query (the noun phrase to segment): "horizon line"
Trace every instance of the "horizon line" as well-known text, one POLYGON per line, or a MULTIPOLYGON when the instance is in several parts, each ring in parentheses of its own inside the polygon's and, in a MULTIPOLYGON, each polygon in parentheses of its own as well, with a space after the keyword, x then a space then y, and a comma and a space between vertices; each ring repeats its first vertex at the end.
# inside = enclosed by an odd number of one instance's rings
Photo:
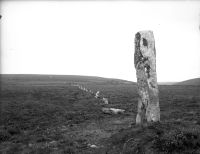
MULTIPOLYGON (((0 75, 30 75, 45 76, 78 76, 93 77, 104 78, 109 79, 124 80, 130 82, 138 82, 136 81, 132 81, 125 79, 118 78, 108 77, 99 76, 91 75, 84 75, 78 74, 80 75, 74 74, 32 74, 16 73, 0 73, 0 75)), ((197 79, 200 78, 200 77, 193 77, 195 78, 190 78, 185 80, 173 81, 156 81, 159 83, 174 83, 181 82, 193 79, 197 79)))

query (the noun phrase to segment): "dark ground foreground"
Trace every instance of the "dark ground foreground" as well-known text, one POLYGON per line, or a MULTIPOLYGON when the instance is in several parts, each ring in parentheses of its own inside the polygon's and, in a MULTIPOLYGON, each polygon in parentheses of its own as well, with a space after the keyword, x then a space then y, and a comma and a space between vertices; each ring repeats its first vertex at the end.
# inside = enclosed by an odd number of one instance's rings
POLYGON ((135 83, 118 80, 100 78, 65 76, 48 76, 26 75, 3 75, 1 78, 1 108, 0 139, 0 153, 4 154, 46 154, 50 153, 55 154, 135 154, 155 154, 173 153, 188 154, 200 154, 200 86, 189 86, 177 85, 159 86, 160 94, 161 123, 149 124, 143 127, 135 126, 135 119, 137 108, 137 91, 135 83), (96 99, 93 94, 81 90, 77 87, 71 85, 77 83, 82 86, 92 90, 93 92, 100 91, 100 95, 109 99, 109 104, 105 105, 100 99, 96 99), (101 110, 102 107, 111 107, 125 109, 125 114, 114 115, 104 114, 101 110))

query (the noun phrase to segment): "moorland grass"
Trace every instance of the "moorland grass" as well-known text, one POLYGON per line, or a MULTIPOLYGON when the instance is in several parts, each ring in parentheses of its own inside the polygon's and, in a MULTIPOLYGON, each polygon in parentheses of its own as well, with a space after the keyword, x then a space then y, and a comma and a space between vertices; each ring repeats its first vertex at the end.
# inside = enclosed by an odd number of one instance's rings
POLYGON ((107 152, 108 154, 131 153, 145 153, 149 154, 154 153, 200 153, 199 148, 200 138, 199 134, 200 116, 200 95, 199 97, 200 86, 185 86, 181 85, 165 86, 159 86, 160 96, 161 122, 147 125, 142 127, 134 125, 135 117, 137 110, 137 86, 133 83, 123 83, 121 80, 116 82, 104 79, 91 80, 86 77, 82 80, 80 76, 76 78, 72 77, 59 76, 50 78, 47 76, 18 76, 10 75, 2 79, 0 101, 1 101, 0 142, 0 153, 54 153, 62 154, 66 153, 83 154, 103 154, 107 152), (119 115, 109 115, 101 112, 101 108, 105 106, 101 100, 97 99, 92 95, 82 91, 76 87, 70 85, 75 82, 94 91, 100 91, 101 95, 109 99, 109 104, 105 107, 112 107, 125 109, 125 114, 119 115), (90 148, 87 144, 97 144, 98 148, 90 148), (131 127, 127 126, 132 123, 131 127))

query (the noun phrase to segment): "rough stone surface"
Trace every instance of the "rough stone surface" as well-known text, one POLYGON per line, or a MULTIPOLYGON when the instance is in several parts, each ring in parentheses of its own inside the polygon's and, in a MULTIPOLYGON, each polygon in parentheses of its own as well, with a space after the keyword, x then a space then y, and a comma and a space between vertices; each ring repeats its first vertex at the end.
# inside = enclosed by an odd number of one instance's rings
POLYGON ((126 111, 122 109, 110 108, 102 108, 103 113, 108 114, 122 114, 126 111))
POLYGON ((135 46, 134 63, 136 70, 137 80, 138 92, 139 96, 138 103, 138 111, 136 119, 136 124, 141 124, 147 121, 148 122, 153 122, 160 121, 160 116, 159 99, 158 94, 159 94, 157 82, 156 67, 156 56, 155 43, 154 36, 152 31, 141 31, 135 34, 135 46))

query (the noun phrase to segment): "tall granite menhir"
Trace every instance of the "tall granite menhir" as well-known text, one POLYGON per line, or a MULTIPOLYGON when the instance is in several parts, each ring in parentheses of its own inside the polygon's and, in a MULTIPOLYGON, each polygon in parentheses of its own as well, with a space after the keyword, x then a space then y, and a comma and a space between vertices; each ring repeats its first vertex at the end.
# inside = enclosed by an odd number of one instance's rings
POLYGON ((141 31, 135 34, 135 45, 134 62, 136 70, 137 80, 138 92, 139 96, 138 103, 138 111, 136 119, 136 124, 142 124, 146 122, 153 122, 160 121, 160 117, 159 98, 158 96, 159 92, 157 83, 156 66, 156 56, 155 43, 154 36, 152 31, 141 31))

